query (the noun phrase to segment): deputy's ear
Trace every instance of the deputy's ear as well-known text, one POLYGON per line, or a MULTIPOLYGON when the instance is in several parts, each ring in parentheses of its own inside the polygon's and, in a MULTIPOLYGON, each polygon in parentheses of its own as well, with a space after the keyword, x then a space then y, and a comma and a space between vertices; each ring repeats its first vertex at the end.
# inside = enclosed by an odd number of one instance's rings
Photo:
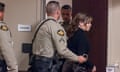
POLYGON ((57 14, 61 14, 61 11, 59 10, 57 10, 57 14))

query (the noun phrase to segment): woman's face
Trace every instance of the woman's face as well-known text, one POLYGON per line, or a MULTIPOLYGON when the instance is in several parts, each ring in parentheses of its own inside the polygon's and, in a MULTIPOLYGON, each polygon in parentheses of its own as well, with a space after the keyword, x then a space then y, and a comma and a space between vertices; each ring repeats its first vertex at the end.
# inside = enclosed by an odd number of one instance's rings
POLYGON ((79 23, 79 28, 85 31, 90 31, 90 30, 92 26, 91 22, 84 24, 86 23, 80 22, 79 23))
POLYGON ((90 30, 92 26, 91 22, 86 24, 85 23, 86 29, 86 31, 90 31, 90 30))

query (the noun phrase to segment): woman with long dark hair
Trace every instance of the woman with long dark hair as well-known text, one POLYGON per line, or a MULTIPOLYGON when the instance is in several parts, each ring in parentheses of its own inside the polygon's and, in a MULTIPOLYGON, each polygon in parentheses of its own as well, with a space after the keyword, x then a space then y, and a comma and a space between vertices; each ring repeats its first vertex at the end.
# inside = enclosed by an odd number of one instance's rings
MULTIPOLYGON (((72 51, 78 55, 80 55, 88 59, 88 54, 90 47, 90 46, 85 33, 86 32, 90 31, 92 24, 91 25, 92 19, 92 17, 88 16, 87 15, 82 13, 78 13, 73 19, 72 23, 69 28, 67 33, 68 35, 68 39, 69 37, 68 42, 68 48, 72 51)), ((63 71, 66 72, 89 72, 86 70, 90 70, 89 69, 93 71, 91 72, 96 72, 96 68, 95 65, 88 61, 82 64, 69 61, 66 61, 63 67, 63 71)))

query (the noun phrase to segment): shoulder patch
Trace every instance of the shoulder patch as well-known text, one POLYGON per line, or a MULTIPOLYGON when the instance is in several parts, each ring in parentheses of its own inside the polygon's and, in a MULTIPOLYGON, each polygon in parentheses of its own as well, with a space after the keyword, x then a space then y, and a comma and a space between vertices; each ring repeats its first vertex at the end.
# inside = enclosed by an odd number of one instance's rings
POLYGON ((7 25, 1 25, 0 28, 0 30, 7 31, 8 31, 8 29, 7 25))
POLYGON ((64 31, 61 29, 57 31, 57 34, 61 36, 64 36, 64 31))

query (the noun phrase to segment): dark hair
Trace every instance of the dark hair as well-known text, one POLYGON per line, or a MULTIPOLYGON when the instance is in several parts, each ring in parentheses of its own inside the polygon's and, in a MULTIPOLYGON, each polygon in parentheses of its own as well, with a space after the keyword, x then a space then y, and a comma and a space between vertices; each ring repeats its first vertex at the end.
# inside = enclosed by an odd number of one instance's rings
POLYGON ((92 17, 89 16, 83 13, 79 13, 77 14, 76 14, 72 21, 72 22, 68 29, 67 33, 68 37, 71 37, 74 33, 77 29, 78 31, 79 26, 78 28, 79 22, 84 22, 82 23, 86 24, 90 22, 92 22, 92 17))
POLYGON ((52 1, 48 2, 48 3, 46 7, 46 9, 47 13, 53 14, 51 13, 54 13, 57 9, 61 9, 60 8, 59 2, 55 1, 52 1))
POLYGON ((0 3, 0 11, 4 11, 5 4, 1 2, 0 3))
POLYGON ((69 5, 63 5, 61 9, 67 9, 68 11, 68 9, 72 10, 72 7, 69 5))

